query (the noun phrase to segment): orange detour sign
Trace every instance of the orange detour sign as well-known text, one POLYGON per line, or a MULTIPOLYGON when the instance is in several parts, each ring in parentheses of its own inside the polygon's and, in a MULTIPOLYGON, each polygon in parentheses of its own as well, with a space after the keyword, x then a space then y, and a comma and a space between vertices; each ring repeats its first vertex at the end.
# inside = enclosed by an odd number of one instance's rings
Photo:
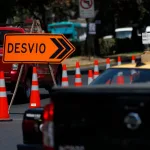
POLYGON ((43 62, 56 63, 56 64, 60 63, 65 59, 71 55, 75 50, 75 47, 66 39, 64 35, 45 34, 41 33, 43 34, 7 34, 5 35, 3 47, 4 47, 3 60, 4 63, 38 63, 43 62))

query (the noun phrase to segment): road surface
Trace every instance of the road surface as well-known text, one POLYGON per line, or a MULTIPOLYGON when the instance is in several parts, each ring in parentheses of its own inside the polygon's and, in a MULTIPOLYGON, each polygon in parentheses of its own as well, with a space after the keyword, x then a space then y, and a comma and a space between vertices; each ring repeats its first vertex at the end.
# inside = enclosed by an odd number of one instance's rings
MULTIPOLYGON (((11 107, 10 114, 10 118, 14 120, 10 122, 0 122, 0 135, 1 133, 0 140, 0 150, 17 150, 16 144, 17 145, 22 143, 22 128, 21 130, 22 117, 25 110, 28 109, 29 104, 22 104, 18 105, 14 105, 11 107)), ((48 92, 46 90, 42 89, 40 89, 41 97, 41 105, 43 106, 49 103, 48 92)), ((69 85, 74 85, 74 75, 69 75, 69 85)), ((83 85, 86 85, 87 83, 87 75, 82 75, 82 79, 83 85)))

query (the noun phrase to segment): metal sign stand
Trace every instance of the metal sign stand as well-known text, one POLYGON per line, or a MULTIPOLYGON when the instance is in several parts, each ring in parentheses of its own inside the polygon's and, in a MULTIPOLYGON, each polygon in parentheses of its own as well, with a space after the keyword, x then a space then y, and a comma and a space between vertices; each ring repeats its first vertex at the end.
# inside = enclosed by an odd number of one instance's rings
POLYGON ((16 95, 18 88, 21 77, 23 71, 24 65, 23 63, 21 66, 21 69, 20 69, 17 81, 14 91, 12 96, 8 110, 9 113, 10 111, 10 109, 14 101, 14 99, 16 95))
MULTIPOLYGON (((13 94, 9 105, 8 112, 10 112, 11 107, 14 101, 18 88, 19 84, 22 74, 24 66, 24 64, 22 64, 20 69, 17 81, 13 94)), ((35 26, 35 22, 33 19, 33 21, 30 32, 31 34, 33 32, 34 24, 35 26)))
MULTIPOLYGON (((16 95, 18 88, 19 84, 22 74, 24 66, 24 64, 22 64, 20 69, 17 81, 13 94, 9 105, 8 112, 9 114, 12 105, 14 101, 14 99, 16 95)), ((33 20, 33 22, 31 28, 30 33, 33 33, 33 31, 35 24, 38 26, 38 32, 41 33, 42 33, 42 28, 41 28, 39 20, 33 20)), ((53 71, 53 70, 50 64, 48 64, 50 73, 51 73, 52 79, 55 86, 57 86, 53 71)))
MULTIPOLYGON (((57 85, 54 75, 53 69, 50 63, 48 63, 48 67, 53 81, 55 87, 56 85, 57 87, 57 85)), ((41 25, 39 20, 36 21, 36 25, 38 28, 38 32, 41 33, 42 33, 42 30, 41 25)))
POLYGON ((52 81, 53 79, 54 86, 58 86, 57 85, 54 75, 53 69, 50 64, 48 64, 50 73, 51 73, 52 81))

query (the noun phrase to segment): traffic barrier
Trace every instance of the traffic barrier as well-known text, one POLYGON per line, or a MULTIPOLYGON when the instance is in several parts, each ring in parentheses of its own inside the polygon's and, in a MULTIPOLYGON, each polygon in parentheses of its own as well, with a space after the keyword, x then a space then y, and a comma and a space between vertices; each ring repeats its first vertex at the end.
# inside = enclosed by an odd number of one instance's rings
POLYGON ((98 60, 95 60, 94 63, 94 79, 96 79, 99 75, 99 64, 98 60))
POLYGON ((90 70, 88 72, 88 86, 93 80, 93 72, 94 71, 90 70))
POLYGON ((110 68, 110 58, 107 58, 106 61, 106 69, 110 68))
POLYGON ((31 92, 30 99, 30 103, 29 107, 32 108, 37 108, 41 106, 40 101, 40 95, 38 82, 37 73, 36 67, 33 67, 32 81, 31 92))
POLYGON ((79 62, 76 62, 76 66, 75 77, 75 84, 73 85, 78 86, 82 86, 82 82, 80 70, 80 66, 79 62))
POLYGON ((118 65, 121 65, 121 58, 122 57, 118 56, 118 65))
MULTIPOLYGON (((77 76, 76 73, 75 74, 75 84, 73 85, 77 86, 81 86, 82 84, 82 77, 81 79, 82 74, 80 72, 80 66, 79 62, 76 62, 76 70, 75 72, 77 72, 77 76)), ((100 74, 99 69, 99 64, 98 60, 94 60, 94 69, 93 69, 94 71, 93 75, 93 79, 96 79, 99 75, 100 74)), ((110 58, 107 58, 106 61, 106 69, 110 68, 110 58)), ((121 58, 122 57, 118 56, 117 61, 117 65, 121 65, 122 63, 121 58)), ((118 82, 119 84, 123 83, 123 78, 121 79, 120 75, 118 78, 118 82)), ((132 56, 131 59, 131 63, 135 63, 135 56, 132 56)), ((110 84, 110 81, 107 81, 106 84, 110 84)), ((65 82, 66 79, 64 78, 63 82, 65 82)), ((68 84, 69 86, 69 81, 67 79, 68 83, 68 84)), ((61 83, 63 84, 67 84, 67 83, 61 83)), ((88 72, 89 74, 89 69, 88 72)), ((89 82, 88 83, 89 85, 89 82)))
POLYGON ((62 78, 62 87, 68 87, 69 83, 68 81, 67 68, 65 64, 63 65, 62 78))
POLYGON ((111 84, 111 80, 109 78, 108 82, 107 80, 105 84, 109 84, 107 85, 111 84))
POLYGON ((123 84, 124 84, 124 77, 122 72, 119 72, 116 80, 117 84, 120 84, 118 85, 123 84))
POLYGON ((10 119, 10 116, 8 110, 8 100, 6 90, 5 81, 4 76, 4 72, 2 71, 0 71, 0 121, 12 121, 12 119, 10 119))
POLYGON ((135 56, 132 56, 132 64, 136 63, 135 62, 135 56))

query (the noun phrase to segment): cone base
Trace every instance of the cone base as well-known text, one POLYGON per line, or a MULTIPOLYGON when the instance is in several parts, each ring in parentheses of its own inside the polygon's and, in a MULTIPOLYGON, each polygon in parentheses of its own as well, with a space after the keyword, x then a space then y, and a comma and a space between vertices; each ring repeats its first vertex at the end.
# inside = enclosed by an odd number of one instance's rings
POLYGON ((31 92, 30 101, 29 108, 37 108, 41 107, 40 96, 40 95, 39 91, 33 91, 31 92))
POLYGON ((13 121, 13 119, 9 118, 8 119, 2 118, 1 117, 0 122, 1 122, 13 121))
POLYGON ((30 109, 35 108, 41 108, 41 106, 29 106, 30 109))

